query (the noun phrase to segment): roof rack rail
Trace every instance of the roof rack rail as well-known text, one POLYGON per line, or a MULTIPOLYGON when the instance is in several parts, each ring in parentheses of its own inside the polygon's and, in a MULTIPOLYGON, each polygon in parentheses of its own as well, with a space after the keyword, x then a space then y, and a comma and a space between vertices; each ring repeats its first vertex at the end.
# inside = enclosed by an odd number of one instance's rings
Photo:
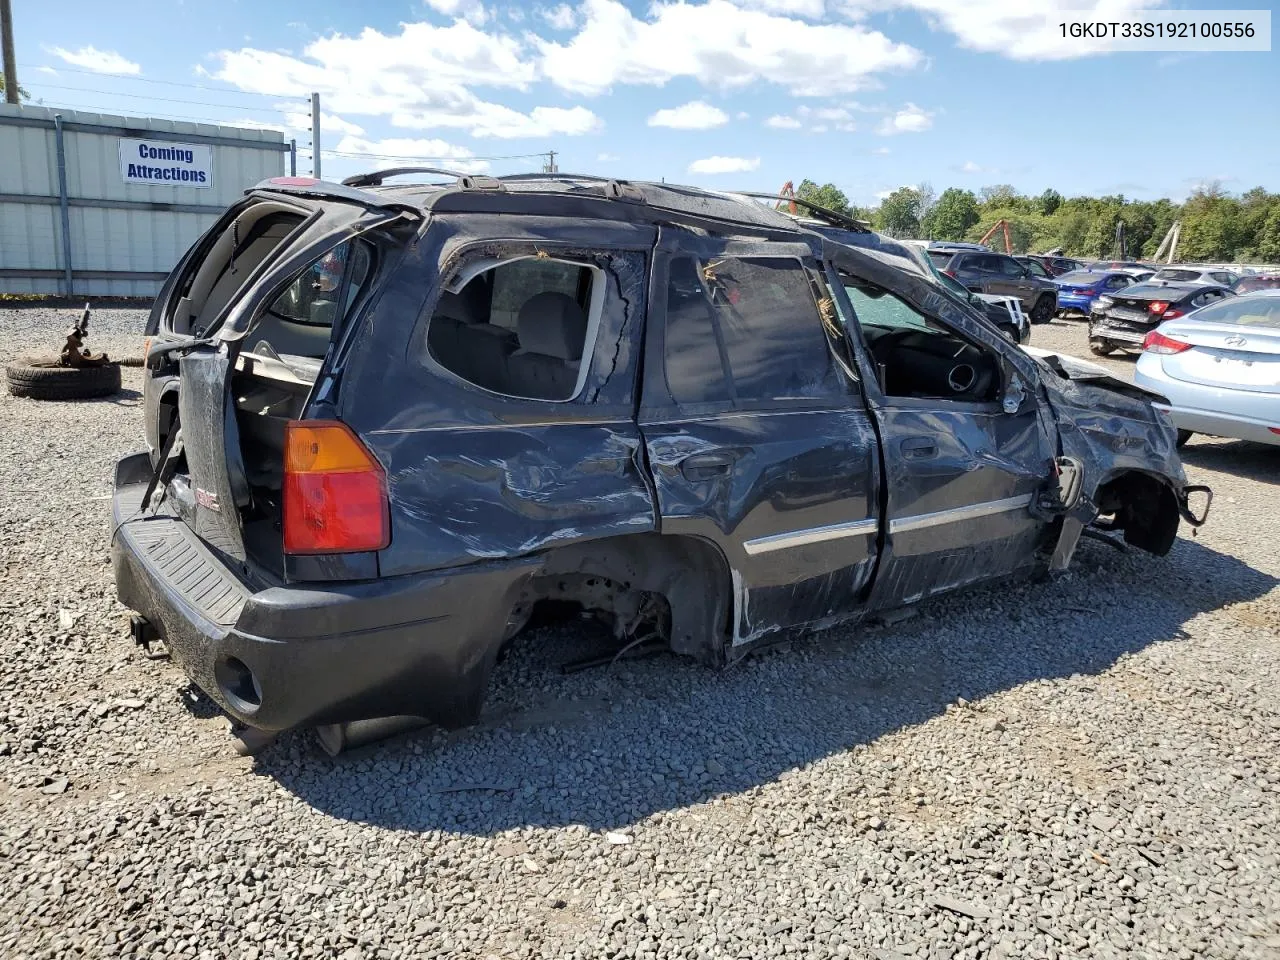
POLYGON ((499 181, 491 177, 426 166, 408 166, 385 169, 351 176, 341 181, 343 185, 354 187, 380 186, 389 177, 423 173, 451 177, 456 179, 458 185, 466 189, 500 189, 499 181))
POLYGON ((731 191, 739 195, 757 199, 781 201, 802 206, 817 218, 825 221, 831 225, 856 232, 867 233, 872 232, 868 222, 856 219, 798 197, 765 192, 747 191, 731 191))

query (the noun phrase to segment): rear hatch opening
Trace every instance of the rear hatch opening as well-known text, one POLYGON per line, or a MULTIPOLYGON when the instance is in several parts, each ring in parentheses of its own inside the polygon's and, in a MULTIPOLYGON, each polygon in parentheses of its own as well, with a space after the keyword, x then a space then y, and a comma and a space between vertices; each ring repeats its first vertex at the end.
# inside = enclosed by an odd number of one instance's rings
POLYGON ((181 428, 182 445, 165 492, 181 517, 243 575, 284 580, 283 499, 286 424, 303 416, 337 334, 371 289, 376 262, 376 245, 352 225, 357 221, 382 222, 389 218, 344 203, 330 216, 307 215, 278 201, 260 200, 230 215, 199 245, 165 304, 158 304, 158 339, 191 343, 151 374, 161 385, 148 384, 147 414, 158 451, 176 426, 181 428))

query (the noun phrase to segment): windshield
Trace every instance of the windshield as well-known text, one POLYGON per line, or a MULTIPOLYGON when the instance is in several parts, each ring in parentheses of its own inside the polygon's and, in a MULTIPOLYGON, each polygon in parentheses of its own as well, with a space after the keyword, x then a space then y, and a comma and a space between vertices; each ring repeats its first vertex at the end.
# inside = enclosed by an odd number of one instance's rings
POLYGON ((1076 271, 1062 275, 1057 278, 1058 283, 1066 285, 1093 286, 1101 281, 1105 278, 1097 273, 1092 273, 1085 271, 1076 271))
POLYGON ((1280 329, 1280 296, 1256 296, 1231 298, 1207 306, 1188 315, 1196 321, 1280 329))
POLYGON ((963 285, 953 278, 946 274, 940 273, 936 273, 937 278, 944 287, 967 302, 970 300, 970 292, 963 285))
POLYGON ((1155 279, 1175 281, 1193 281, 1200 279, 1200 272, 1195 270, 1175 269, 1163 269, 1155 274, 1155 279))

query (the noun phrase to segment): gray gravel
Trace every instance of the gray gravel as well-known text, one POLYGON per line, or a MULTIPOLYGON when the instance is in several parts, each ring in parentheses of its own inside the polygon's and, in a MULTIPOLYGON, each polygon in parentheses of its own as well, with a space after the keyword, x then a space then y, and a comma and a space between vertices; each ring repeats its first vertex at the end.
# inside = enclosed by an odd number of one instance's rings
MULTIPOLYGON (((1211 524, 1160 560, 1086 544, 1071 574, 1048 585, 1014 584, 941 599, 900 623, 808 637, 719 673, 666 657, 563 677, 557 665, 591 647, 592 631, 563 625, 532 634, 500 669, 488 722, 470 732, 406 736, 330 762, 305 735, 287 735, 253 761, 232 755, 221 717, 172 664, 142 659, 126 635, 126 611, 115 602, 106 551, 110 465, 140 444, 139 370, 124 370, 126 393, 114 400, 55 405, 0 396, 0 644, 0 895, 0 956, 246 957, 874 957, 879 958, 1280 957, 1280 523, 1275 486, 1280 451, 1199 438, 1186 450, 1189 473, 1218 492, 1211 524)), ((70 311, 0 310, 0 362, 58 338, 70 311)), ((143 313, 106 309, 95 314, 94 343, 120 354, 138 347, 143 313)), ((1086 354, 1080 325, 1036 327, 1034 343, 1086 354)))

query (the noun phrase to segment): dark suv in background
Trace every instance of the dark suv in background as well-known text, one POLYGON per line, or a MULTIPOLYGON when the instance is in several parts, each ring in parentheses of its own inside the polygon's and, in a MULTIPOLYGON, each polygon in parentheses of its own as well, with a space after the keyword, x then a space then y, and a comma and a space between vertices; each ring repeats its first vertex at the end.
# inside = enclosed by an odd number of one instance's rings
POLYGON ((1056 308, 1057 286, 1052 280, 1038 276, 1011 256, 991 252, 939 249, 930 249, 928 253, 938 270, 958 281, 972 292, 1018 298, 1032 323, 1044 323, 1051 319, 1056 308))

